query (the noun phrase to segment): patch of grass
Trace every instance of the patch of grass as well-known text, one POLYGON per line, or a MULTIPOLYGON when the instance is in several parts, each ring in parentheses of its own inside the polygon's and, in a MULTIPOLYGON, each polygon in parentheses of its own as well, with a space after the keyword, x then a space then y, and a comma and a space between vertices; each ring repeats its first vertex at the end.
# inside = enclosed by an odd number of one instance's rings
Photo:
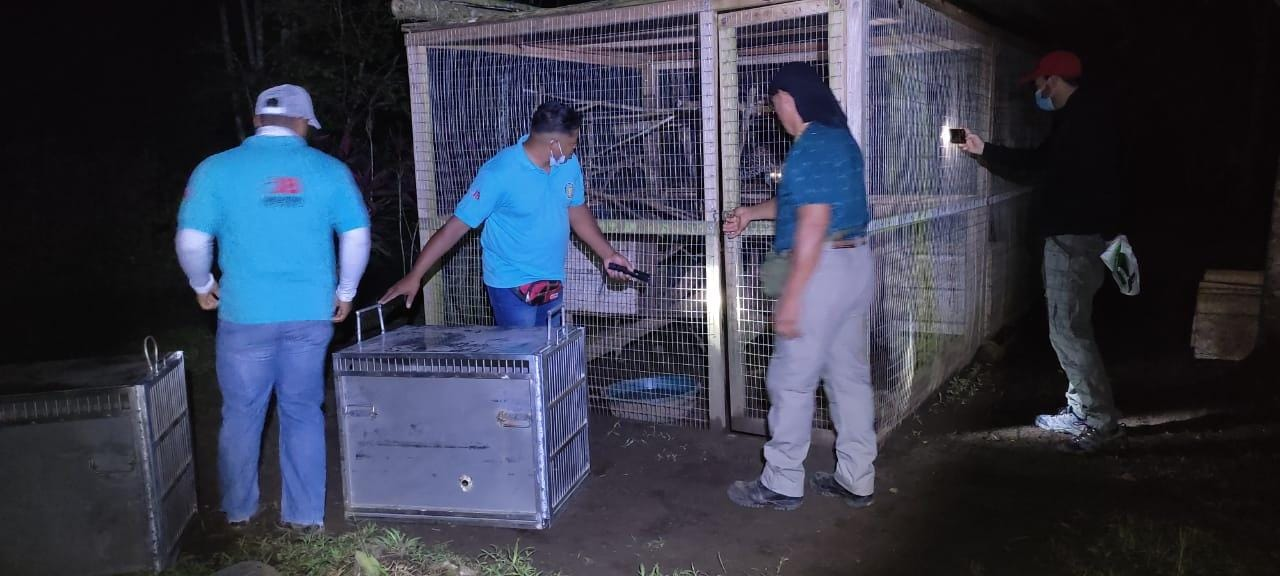
POLYGON ((1173 524, 1129 516, 1118 516, 1105 523, 1092 539, 1081 534, 1082 543, 1067 543, 1061 540, 1054 540, 1054 552, 1073 574, 1085 576, 1227 576, 1258 573, 1247 567, 1239 547, 1213 534, 1191 526, 1173 524))
POLYGON ((284 576, 545 576, 532 563, 533 550, 517 543, 510 548, 491 547, 475 558, 468 558, 450 551, 444 546, 427 546, 418 539, 393 529, 383 529, 369 525, 352 532, 336 536, 323 534, 301 536, 283 532, 265 537, 241 540, 232 551, 218 555, 208 561, 185 558, 162 576, 207 576, 219 569, 244 561, 260 561, 271 566, 284 576))

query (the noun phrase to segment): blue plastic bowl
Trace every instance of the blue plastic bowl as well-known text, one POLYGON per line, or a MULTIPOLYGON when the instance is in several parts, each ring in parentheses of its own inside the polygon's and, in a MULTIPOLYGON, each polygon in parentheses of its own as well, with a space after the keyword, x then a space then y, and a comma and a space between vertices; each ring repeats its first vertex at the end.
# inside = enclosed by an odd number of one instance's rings
POLYGON ((692 377, 683 375, 660 375, 643 378, 626 380, 615 383, 606 389, 606 396, 610 399, 624 401, 652 401, 685 396, 695 393, 697 389, 697 383, 692 377))

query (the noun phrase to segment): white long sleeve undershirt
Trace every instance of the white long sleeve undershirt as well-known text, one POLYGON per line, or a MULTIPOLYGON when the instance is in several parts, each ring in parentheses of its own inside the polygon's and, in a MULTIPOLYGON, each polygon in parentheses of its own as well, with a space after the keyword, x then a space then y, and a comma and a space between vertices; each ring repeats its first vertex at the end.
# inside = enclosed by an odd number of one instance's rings
MULTIPOLYGON (((187 277, 192 288, 199 294, 207 294, 214 286, 214 279, 211 273, 214 249, 213 237, 206 233, 191 229, 179 229, 175 239, 175 247, 180 265, 187 277)), ((342 302, 351 302, 355 297, 358 285, 368 263, 371 244, 370 228, 362 227, 341 234, 339 242, 339 279, 336 295, 342 302)))
POLYGON ((337 289, 337 298, 343 302, 351 302, 355 297, 360 280, 367 266, 370 254, 371 242, 370 227, 361 227, 341 234, 339 245, 339 281, 337 289))
POLYGON ((186 275, 192 288, 199 294, 206 294, 211 290, 214 284, 214 279, 211 272, 214 249, 213 237, 207 233, 192 229, 179 229, 175 239, 175 246, 179 264, 186 275))

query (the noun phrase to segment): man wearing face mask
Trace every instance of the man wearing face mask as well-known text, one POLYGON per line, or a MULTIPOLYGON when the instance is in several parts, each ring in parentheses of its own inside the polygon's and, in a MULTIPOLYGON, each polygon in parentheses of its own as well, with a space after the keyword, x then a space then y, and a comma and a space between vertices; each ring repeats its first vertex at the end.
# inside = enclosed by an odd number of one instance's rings
POLYGON ((1034 422, 1038 427, 1070 436, 1069 449, 1091 453, 1121 434, 1110 384, 1094 335, 1092 321, 1093 297, 1104 282, 1106 271, 1100 255, 1118 230, 1121 197, 1114 185, 1119 180, 1120 146, 1105 104, 1093 91, 1081 87, 1082 65, 1075 53, 1056 51, 1043 56, 1036 69, 1022 79, 1024 83, 1034 81, 1036 106, 1055 115, 1050 136, 1035 149, 1017 149, 984 142, 978 135, 969 132, 962 148, 999 176, 1033 172, 1040 177, 1036 189, 1044 236, 1044 277, 1049 319, 1050 339, 1068 380, 1067 405, 1055 414, 1040 415, 1034 422))
POLYGON ((402 295, 411 306, 427 272, 470 230, 485 224, 481 237, 484 281, 497 325, 507 327, 546 326, 548 313, 559 306, 571 228, 601 259, 608 275, 619 280, 627 276, 608 267, 612 263, 630 271, 631 263, 611 247, 585 203, 582 168, 574 153, 582 124, 580 113, 564 103, 550 100, 537 108, 531 119, 530 134, 498 153, 483 165, 450 219, 428 239, 410 272, 388 290, 379 301, 384 304, 402 295))

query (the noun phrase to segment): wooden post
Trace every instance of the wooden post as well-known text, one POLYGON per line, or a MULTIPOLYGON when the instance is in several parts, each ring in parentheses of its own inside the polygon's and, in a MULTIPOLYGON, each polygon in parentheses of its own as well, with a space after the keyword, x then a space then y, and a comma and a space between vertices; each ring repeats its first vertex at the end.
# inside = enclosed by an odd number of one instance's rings
MULTIPOLYGON (((867 15, 868 11, 867 0, 845 0, 843 21, 845 27, 844 38, 844 90, 842 103, 845 108, 850 130, 859 144, 865 151, 868 144, 868 130, 869 114, 867 110, 869 85, 868 70, 871 43, 867 15)), ((867 184, 869 185, 870 170, 865 170, 867 184)))
MULTIPOLYGON (((992 285, 993 271, 996 264, 993 260, 993 241, 990 228, 994 219, 994 213, 999 207, 992 203, 992 176, 987 169, 978 169, 979 185, 978 194, 986 201, 984 206, 976 212, 977 220, 970 232, 972 236, 971 244, 978 252, 972 255, 980 276, 969 288, 976 297, 968 300, 975 313, 975 349, 1000 327, 991 324, 993 302, 992 285)), ((993 133, 996 104, 995 97, 995 67, 997 43, 993 38, 986 38, 982 52, 982 75, 980 79, 986 98, 982 105, 985 112, 985 121, 976 128, 989 138, 993 133)))
MULTIPOLYGON (((651 194, 657 195, 661 194, 660 181, 655 166, 659 164, 657 160, 660 154, 660 141, 661 135, 659 130, 654 130, 654 133, 645 138, 643 143, 646 155, 651 161, 643 163, 647 184, 651 194)), ((641 97, 642 107, 648 110, 657 110, 659 106, 659 74, 656 66, 651 63, 641 66, 641 97)), ((661 126, 655 123, 655 127, 661 126)))
POLYGON ((701 95, 702 148, 706 263, 705 270, 705 308, 707 312, 708 348, 708 392, 709 420, 713 427, 727 429, 729 425, 727 398, 724 327, 723 269, 721 265, 720 200, 720 123, 719 98, 720 66, 717 24, 717 14, 711 10, 704 10, 698 13, 699 34, 702 39, 699 50, 699 63, 701 95))
MULTIPOLYGON (((434 135, 432 122, 429 83, 429 71, 425 46, 414 46, 410 41, 407 50, 407 58, 410 80, 411 113, 416 175, 420 246, 424 246, 429 238, 442 224, 438 215, 437 203, 436 168, 434 162, 434 135)), ((423 288, 423 304, 426 325, 443 324, 444 308, 442 281, 438 268, 423 288)))

